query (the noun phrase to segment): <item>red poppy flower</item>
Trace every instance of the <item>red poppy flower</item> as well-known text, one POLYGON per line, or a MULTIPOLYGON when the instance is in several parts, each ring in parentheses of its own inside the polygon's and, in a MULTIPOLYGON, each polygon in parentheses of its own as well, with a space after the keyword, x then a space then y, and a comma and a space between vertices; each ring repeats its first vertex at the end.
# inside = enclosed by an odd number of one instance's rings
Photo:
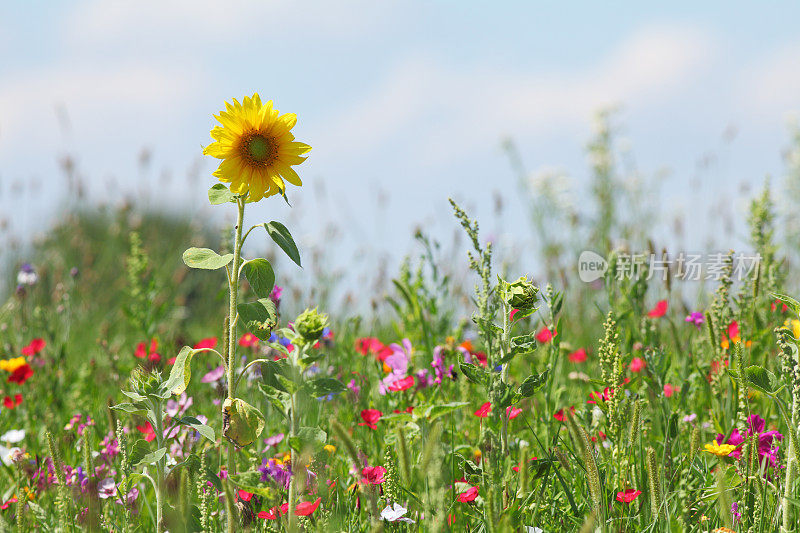
POLYGON ((407 376, 407 377, 397 380, 392 383, 388 386, 388 390, 397 392, 406 390, 414 386, 415 382, 414 376, 407 376))
POLYGON ((144 439, 148 442, 153 441, 156 437, 154 430, 151 425, 149 421, 144 424, 145 425, 136 426, 136 429, 140 431, 143 435, 144 439))
POLYGON ((361 411, 360 415, 364 422, 357 424, 361 426, 366 426, 373 430, 377 429, 376 423, 379 421, 383 414, 381 411, 374 409, 368 409, 361 411))
POLYGON ((42 339, 40 338, 36 338, 32 340, 27 346, 23 347, 21 351, 23 355, 27 356, 31 356, 37 354, 43 350, 47 343, 42 339))
POLYGON ((320 504, 321 500, 321 497, 314 502, 302 502, 296 505, 295 514, 299 516, 307 516, 313 514, 320 504))
POLYGON ((483 352, 476 352, 471 355, 474 355, 478 360, 479 364, 485 367, 488 366, 488 360, 487 355, 483 352))
POLYGON ((13 397, 9 396, 5 396, 3 403, 6 409, 13 409, 17 406, 21 404, 23 399, 21 394, 17 394, 13 397))
POLYGON ((272 520, 276 520, 278 517, 278 512, 277 507, 273 507, 268 511, 262 511, 258 513, 258 517, 262 519, 272 520))
POLYGON ((585 362, 587 358, 587 352, 583 347, 573 352, 568 355, 568 361, 575 363, 585 362))
POLYGON ((661 317, 665 315, 668 309, 668 304, 667 300, 660 300, 656 305, 656 306, 647 313, 647 316, 654 318, 661 317))
POLYGON ((557 334, 555 327, 552 330, 546 327, 542 327, 536 335, 536 339, 539 343, 544 344, 552 340, 557 334))
POLYGON ((193 346, 194 349, 213 349, 217 346, 218 340, 216 337, 211 337, 203 339, 193 346))
POLYGON ((635 500, 643 492, 630 488, 632 489, 627 489, 616 494, 616 500, 625 503, 629 503, 635 500))
POLYGON ((646 362, 641 358, 636 357, 632 359, 629 367, 631 371, 637 373, 642 371, 646 366, 646 362))
POLYGON ((491 411, 491 404, 490 402, 486 402, 480 406, 478 410, 475 411, 474 415, 480 418, 484 418, 488 416, 488 415, 491 411))
POLYGON ((288 513, 288 507, 289 509, 288 503, 284 503, 280 506, 279 510, 279 514, 282 515, 284 515, 288 513))
POLYGON ((356 351, 362 355, 375 354, 384 346, 377 338, 373 337, 365 337, 356 340, 356 351))
POLYGON ((387 470, 381 466, 375 466, 373 467, 364 467, 362 470, 362 476, 361 483, 367 484, 378 485, 384 482, 384 476, 387 470))
MULTIPOLYGON (((552 416, 558 421, 562 422, 566 420, 566 415, 564 409, 562 408, 552 416)), ((570 409, 570 413, 574 415, 575 413, 575 407, 571 405, 570 409)))
POLYGON ((463 503, 475 501, 479 491, 478 487, 473 486, 466 491, 459 494, 456 500, 463 503))
POLYGON ((586 402, 589 404, 595 404, 599 402, 605 402, 609 400, 613 395, 613 389, 606 387, 602 393, 598 392, 591 392, 589 395, 591 399, 586 402))
POLYGON ((258 338, 253 334, 248 332, 241 336, 238 341, 238 344, 243 347, 254 347, 258 346, 258 338))
POLYGON ((155 338, 151 339, 149 349, 148 348, 146 343, 142 342, 138 343, 135 353, 134 352, 135 357, 143 359, 146 358, 151 361, 158 362, 161 358, 160 354, 157 353, 158 346, 158 342, 155 338))
POLYGON ((664 393, 665 397, 669 398, 670 397, 675 393, 680 391, 680 388, 672 385, 670 384, 665 384, 664 387, 664 393))
POLYGON ((508 406, 506 412, 507 410, 507 415, 509 419, 509 420, 513 419, 523 412, 524 411, 520 408, 515 408, 512 406, 508 406))
POLYGON ((396 414, 405 413, 407 413, 412 414, 413 412, 414 407, 412 406, 410 406, 403 410, 395 409, 392 412, 396 414))
POLYGON ((25 363, 13 371, 6 382, 12 383, 23 384, 34 374, 32 367, 29 364, 25 363))
POLYGON ((244 501, 250 501, 252 498, 254 494, 240 489, 239 491, 238 489, 238 498, 244 501))

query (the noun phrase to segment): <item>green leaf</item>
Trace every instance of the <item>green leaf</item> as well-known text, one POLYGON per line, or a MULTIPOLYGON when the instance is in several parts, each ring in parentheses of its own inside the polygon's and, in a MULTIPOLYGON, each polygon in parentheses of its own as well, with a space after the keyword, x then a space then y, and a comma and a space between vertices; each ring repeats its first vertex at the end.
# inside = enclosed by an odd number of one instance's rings
POLYGON ((506 384, 501 382, 502 391, 498 399, 498 404, 501 409, 504 409, 516 403, 521 400, 522 396, 520 392, 516 391, 510 386, 506 384))
POLYGON ((277 325, 277 311, 274 302, 268 298, 262 298, 255 302, 244 303, 237 306, 239 318, 247 330, 262 340, 266 340, 270 337, 271 332, 277 325))
POLYGON ((229 190, 228 187, 221 183, 217 183, 210 188, 208 192, 208 196, 209 200, 212 205, 217 205, 232 201, 234 200, 236 195, 229 190))
POLYGON ((549 373, 549 369, 540 374, 533 374, 524 380, 519 389, 519 393, 524 397, 529 397, 537 392, 546 384, 549 373))
POLYGON ((149 452, 150 448, 149 443, 142 439, 137 439, 131 447, 128 453, 129 457, 130 464, 138 464, 149 452))
POLYGON ((144 465, 150 465, 155 463, 162 459, 166 453, 166 447, 162 447, 154 452, 147 454, 143 457, 137 462, 132 464, 133 466, 144 465))
POLYGON ((291 399, 289 394, 270 385, 265 383, 259 383, 258 385, 260 390, 266 397, 269 402, 281 413, 285 416, 288 416, 288 412, 291 404, 291 399))
POLYGON ((186 416, 177 419, 176 421, 181 424, 191 427, 200 434, 215 443, 215 433, 213 429, 196 418, 191 416, 186 416))
POLYGON ((283 392, 288 392, 277 378, 278 375, 288 378, 291 374, 291 370, 286 359, 282 359, 277 361, 265 361, 261 363, 261 371, 262 379, 265 384, 283 392))
POLYGON ((307 385, 310 389, 309 395, 316 398, 326 396, 329 394, 337 394, 346 390, 346 386, 337 379, 328 377, 321 377, 307 382, 307 385))
POLYGON ((183 254, 183 260, 185 264, 191 268, 215 270, 224 267, 233 260, 233 254, 226 254, 222 257, 216 252, 207 248, 195 248, 194 247, 186 250, 183 254))
POLYGON ((266 259, 258 258, 246 262, 243 266, 243 272, 248 282, 253 290, 259 298, 268 298, 273 290, 275 279, 275 274, 272 265, 266 259))
POLYGON ((239 447, 243 447, 248 445, 255 441, 260 435, 264 428, 265 420, 260 411, 240 398, 227 398, 223 404, 223 435, 231 442, 239 447))
POLYGON ((194 354, 198 351, 188 346, 184 346, 176 357, 175 361, 171 369, 169 378, 165 384, 166 390, 174 394, 179 395, 183 393, 187 388, 191 378, 191 361, 194 354))
POLYGON ((146 409, 143 409, 135 406, 131 403, 126 402, 116 405, 109 407, 112 409, 122 411, 127 413, 132 414, 142 415, 146 413, 146 409))
POLYGON ((275 243, 287 254, 287 256, 299 266, 302 266, 298 249, 288 229, 282 224, 276 221, 271 221, 271 222, 263 224, 266 230, 275 243))
POLYGON ((780 293, 772 293, 772 296, 776 298, 786 305, 790 309, 797 315, 800 316, 800 302, 793 298, 787 295, 780 293))
POLYGON ((303 451, 306 448, 311 448, 315 451, 323 446, 327 440, 327 436, 326 432, 319 428, 313 427, 301 427, 299 430, 297 435, 288 439, 288 442, 291 448, 299 452, 303 451))
POLYGON ((486 386, 488 385, 488 373, 475 365, 470 363, 460 362, 460 369, 469 381, 486 386))
POLYGON ((146 397, 140 394, 130 391, 124 391, 123 389, 122 394, 123 394, 135 402, 142 402, 146 400, 146 397))
POLYGON ((760 391, 771 395, 776 393, 780 386, 778 379, 773 373, 759 366, 754 366, 745 367, 744 373, 744 377, 750 385, 760 391))

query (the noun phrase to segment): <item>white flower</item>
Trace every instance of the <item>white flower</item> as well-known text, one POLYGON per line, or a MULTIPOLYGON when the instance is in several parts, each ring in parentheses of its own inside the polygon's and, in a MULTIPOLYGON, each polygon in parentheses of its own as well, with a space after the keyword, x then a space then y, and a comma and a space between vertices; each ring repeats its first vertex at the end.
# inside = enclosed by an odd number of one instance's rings
POLYGON ((544 532, 541 528, 530 526, 525 526, 526 532, 527 533, 544 533, 544 532))
POLYGON ((387 507, 382 510, 381 515, 381 519, 391 522, 395 522, 399 521, 413 524, 415 522, 411 519, 407 518, 403 516, 408 510, 395 502, 393 506, 387 505, 387 507))
POLYGON ((22 450, 18 447, 7 448, 3 446, 0 446, 0 459, 5 465, 10 466, 13 464, 13 457, 18 453, 22 450))
POLYGON ((15 443, 19 442, 23 440, 25 436, 25 430, 19 429, 21 430, 12 430, 14 429, 8 431, 0 437, 0 441, 11 443, 15 443))
POLYGON ((103 499, 106 499, 117 495, 115 480, 112 478, 107 478, 98 483, 98 496, 103 499))

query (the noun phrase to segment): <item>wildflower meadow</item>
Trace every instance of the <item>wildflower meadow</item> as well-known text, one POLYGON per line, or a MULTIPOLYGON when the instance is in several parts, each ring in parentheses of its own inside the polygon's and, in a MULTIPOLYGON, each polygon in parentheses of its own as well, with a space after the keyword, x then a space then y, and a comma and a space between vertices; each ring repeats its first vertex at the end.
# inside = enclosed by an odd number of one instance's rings
MULTIPOLYGON (((744 249, 730 250, 724 236, 701 254, 666 248, 651 239, 652 224, 623 185, 607 114, 601 114, 589 149, 593 186, 584 203, 592 210, 570 212, 544 184, 523 186, 519 194, 530 206, 530 226, 539 237, 536 266, 520 262, 519 247, 501 254, 466 202, 441 198, 456 246, 421 227, 413 237, 413 252, 379 284, 362 282, 342 304, 331 295, 337 282, 307 262, 312 254, 293 237, 291 220, 255 219, 254 206, 292 203, 309 191, 303 163, 320 149, 294 138, 293 129, 302 115, 277 110, 279 102, 254 94, 222 102, 202 153, 218 168, 191 185, 209 191, 205 208, 221 218, 166 213, 136 204, 73 207, 25 253, 9 254, 0 317, 0 531, 298 531, 489 532, 800 531, 800 360, 800 290, 795 227, 798 202, 786 212, 777 207, 785 186, 800 185, 800 136, 792 141, 785 182, 767 181, 737 216, 746 230, 744 249)), ((510 141, 504 145, 513 169, 521 150, 510 141)))

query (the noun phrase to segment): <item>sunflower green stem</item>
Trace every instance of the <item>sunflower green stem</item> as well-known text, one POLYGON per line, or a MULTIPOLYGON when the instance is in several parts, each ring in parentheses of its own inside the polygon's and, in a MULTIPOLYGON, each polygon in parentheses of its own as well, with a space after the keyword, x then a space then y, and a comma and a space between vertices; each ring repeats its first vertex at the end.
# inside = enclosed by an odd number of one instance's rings
MULTIPOLYGON (((239 280, 239 272, 241 261, 242 232, 245 204, 245 200, 242 196, 237 199, 237 220, 235 228, 233 263, 231 269, 232 276, 229 280, 229 323, 226 370, 228 399, 233 400, 235 395, 236 382, 234 376, 236 337, 237 311, 239 280)), ((227 453, 227 471, 229 475, 235 474, 234 445, 229 442, 227 453)), ((232 533, 234 529, 235 520, 231 517, 227 519, 227 532, 232 533)))

